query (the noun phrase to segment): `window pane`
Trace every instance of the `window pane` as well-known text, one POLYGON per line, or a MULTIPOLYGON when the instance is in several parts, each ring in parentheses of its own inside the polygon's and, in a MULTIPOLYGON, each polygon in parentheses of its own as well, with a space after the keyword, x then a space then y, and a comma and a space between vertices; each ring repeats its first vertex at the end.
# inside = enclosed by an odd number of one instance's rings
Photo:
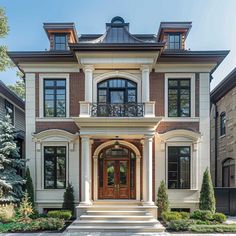
POLYGON ((56 86, 61 86, 65 87, 66 85, 66 81, 64 80, 57 80, 56 82, 56 86))
POLYGON ((50 95, 54 94, 54 90, 50 89, 45 89, 45 93, 46 95, 50 95))
POLYGON ((190 147, 168 147, 168 188, 175 189, 173 188, 186 189, 190 188, 190 147))
POLYGON ((57 188, 64 188, 65 186, 66 177, 65 166, 65 156, 61 157, 57 157, 57 188))
POLYGON ((65 100, 57 100, 57 109, 56 107, 57 111, 57 117, 64 117, 66 112, 65 111, 65 106, 66 108, 65 104, 65 100))
POLYGON ((44 80, 45 82, 44 81, 45 85, 46 86, 54 86, 54 80, 44 80))
POLYGON ((186 80, 181 80, 180 83, 181 86, 186 86, 190 87, 190 80, 188 79, 186 80))
POLYGON ((178 81, 176 80, 170 80, 169 78, 168 82, 169 86, 177 86, 178 85, 178 81))

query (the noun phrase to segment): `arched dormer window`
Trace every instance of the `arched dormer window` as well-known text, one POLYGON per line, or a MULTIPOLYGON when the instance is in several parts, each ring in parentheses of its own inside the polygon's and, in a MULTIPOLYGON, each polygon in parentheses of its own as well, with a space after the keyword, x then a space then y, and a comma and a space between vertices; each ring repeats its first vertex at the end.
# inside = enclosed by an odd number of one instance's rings
POLYGON ((221 137, 223 135, 225 135, 226 131, 226 116, 225 112, 222 112, 220 115, 220 133, 221 137))
POLYGON ((225 187, 235 187, 235 160, 231 158, 227 158, 227 159, 223 161, 222 166, 222 186, 225 187))

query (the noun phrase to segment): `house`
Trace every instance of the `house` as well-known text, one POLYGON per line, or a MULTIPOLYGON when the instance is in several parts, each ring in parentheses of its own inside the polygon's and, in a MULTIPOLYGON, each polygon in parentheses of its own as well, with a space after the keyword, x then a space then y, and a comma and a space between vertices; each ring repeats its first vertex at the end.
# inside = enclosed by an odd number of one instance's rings
POLYGON ((232 72, 227 75, 211 93, 210 95, 212 104, 211 109, 211 168, 212 176, 214 180, 214 185, 217 187, 236 187, 236 170, 235 166, 236 158, 236 67, 232 72))
POLYGON ((129 29, 129 24, 120 17, 115 17, 106 25, 105 34, 83 34, 78 36, 73 23, 44 23, 44 29, 49 40, 50 50, 46 51, 20 52, 8 52, 11 59, 25 73, 26 89, 26 149, 35 189, 36 206, 40 212, 50 209, 62 207, 63 194, 69 181, 74 186, 77 214, 77 220, 70 226, 69 231, 78 230, 120 229, 127 230, 163 230, 157 219, 157 208, 155 204, 158 186, 163 179, 167 186, 171 208, 177 210, 192 211, 198 207, 201 184, 203 173, 210 164, 210 96, 209 87, 212 73, 227 55, 229 51, 194 51, 186 50, 186 40, 192 26, 191 22, 162 22, 156 34, 132 34, 129 29))
POLYGON ((2 119, 7 115, 9 116, 14 127, 15 128, 17 145, 19 149, 19 151, 21 158, 25 158, 25 102, 11 90, 0 80, 0 120, 4 120, 2 119))

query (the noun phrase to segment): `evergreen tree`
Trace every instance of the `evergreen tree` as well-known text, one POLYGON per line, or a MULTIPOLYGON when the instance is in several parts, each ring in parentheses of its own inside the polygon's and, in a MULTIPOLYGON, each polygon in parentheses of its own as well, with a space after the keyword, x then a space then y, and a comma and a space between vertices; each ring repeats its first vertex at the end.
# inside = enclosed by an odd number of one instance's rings
POLYGON ((69 183, 64 194, 63 199, 64 199, 62 208, 68 210, 69 210, 73 213, 71 214, 74 215, 74 191, 73 186, 69 183))
POLYGON ((200 210, 209 210, 213 213, 215 213, 216 206, 215 205, 215 199, 213 186, 211 176, 208 168, 204 171, 203 180, 201 188, 199 206, 200 210))
POLYGON ((22 199, 18 210, 21 216, 21 217, 25 218, 29 218, 29 216, 33 213, 33 209, 32 204, 30 201, 29 196, 26 190, 24 194, 23 193, 23 197, 22 199))
POLYGON ((158 211, 158 215, 161 216, 162 212, 170 210, 169 209, 169 202, 168 198, 167 191, 165 184, 166 183, 162 180, 158 189, 157 200, 158 211))
POLYGON ((34 208, 34 189, 32 179, 31 177, 29 168, 27 166, 25 177, 26 181, 25 190, 26 190, 28 194, 29 200, 34 208))
POLYGON ((25 160, 20 159, 19 150, 14 139, 15 139, 15 135, 14 128, 12 124, 9 115, 0 122, 0 201, 7 202, 13 201, 14 202, 20 201, 23 193, 22 191, 22 187, 25 183, 24 179, 20 176, 18 172, 24 168, 25 160))

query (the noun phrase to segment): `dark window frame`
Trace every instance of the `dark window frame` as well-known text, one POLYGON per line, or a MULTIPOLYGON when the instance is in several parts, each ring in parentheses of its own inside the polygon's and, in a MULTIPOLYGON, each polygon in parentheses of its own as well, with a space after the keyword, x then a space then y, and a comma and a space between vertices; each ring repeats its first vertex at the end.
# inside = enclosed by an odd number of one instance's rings
POLYGON ((65 189, 67 186, 67 147, 65 146, 44 146, 44 189, 65 189), (58 188, 57 185, 57 162, 56 158, 58 154, 57 153, 57 148, 65 148, 65 174, 64 187, 62 188, 58 188), (48 148, 53 148, 54 150, 53 158, 54 170, 54 186, 52 187, 47 187, 46 184, 46 156, 45 149, 48 148))
POLYGON ((68 50, 68 37, 66 33, 55 33, 53 36, 54 41, 53 42, 53 47, 55 51, 63 51, 68 50), (56 41, 56 37, 65 37, 65 42, 63 43, 59 42, 61 43, 57 43, 56 41), (61 45, 59 46, 63 45, 64 47, 63 49, 59 48, 57 48, 57 45, 61 45))
POLYGON ((180 33, 168 33, 168 49, 173 50, 179 50, 183 47, 181 47, 182 41, 182 36, 181 38, 182 34, 180 33), (179 42, 175 41, 175 37, 178 36, 179 38, 179 42), (173 37, 174 37, 174 41, 172 42, 170 42, 170 38, 173 37), (178 44, 178 47, 176 47, 175 48, 176 44, 178 44), (174 47, 169 46, 171 45, 174 45, 174 47))
POLYGON ((220 136, 222 136, 226 134, 226 113, 224 112, 223 111, 220 115, 220 136))
POLYGON ((15 112, 14 109, 15 109, 13 104, 6 99, 5 100, 5 111, 6 117, 8 114, 11 120, 12 125, 14 125, 15 121, 14 123, 15 116, 15 112), (12 111, 11 115, 8 111, 8 108, 10 108, 12 111))
POLYGON ((118 78, 110 78, 102 81, 97 84, 97 103, 102 104, 104 102, 99 102, 99 96, 100 98, 99 91, 106 91, 106 95, 103 96, 106 96, 106 103, 105 101, 104 104, 109 104, 111 103, 110 92, 113 91, 123 91, 124 93, 124 104, 131 103, 137 103, 137 94, 138 90, 137 87, 137 83, 131 80, 117 77, 118 78), (120 80, 125 81, 125 86, 123 87, 112 87, 109 82, 113 80, 120 80), (129 98, 128 92, 133 90, 134 92, 135 90, 135 102, 128 102, 129 98), (107 86, 105 87, 99 87, 100 84, 104 83, 107 82, 107 86), (136 87, 128 86, 128 83, 130 83, 134 85, 136 87))
POLYGON ((168 171, 167 169, 168 177, 168 189, 191 189, 191 159, 192 155, 191 150, 191 146, 185 145, 187 146, 168 146, 168 151, 167 161, 168 171), (179 159, 180 155, 184 156, 182 155, 184 154, 180 154, 180 149, 182 148, 188 148, 189 150, 189 155, 187 156, 186 154, 186 157, 190 157, 189 158, 189 170, 188 168, 189 173, 189 177, 188 181, 189 185, 188 187, 182 188, 180 186, 180 167, 179 169, 180 163, 180 157, 179 159), (172 148, 178 148, 177 166, 177 175, 178 173, 177 180, 177 187, 175 188, 170 188, 169 185, 169 181, 172 181, 170 180, 169 179, 169 162, 170 164, 169 159, 169 155, 170 151, 169 150, 172 148))
POLYGON ((167 94, 168 100, 168 117, 186 117, 191 117, 191 79, 189 78, 168 78, 168 84, 167 82, 168 90, 168 96, 167 94), (183 116, 181 110, 181 89, 188 89, 189 91, 189 102, 188 100, 189 105, 188 116, 183 116), (169 94, 170 90, 177 90, 177 115, 175 116, 174 115, 172 116, 170 114, 170 106, 169 101, 170 103, 169 94), (189 86, 181 86, 181 81, 189 81, 189 86), (171 81, 177 81, 177 86, 170 86, 169 83, 171 81))
POLYGON ((61 79, 53 78, 45 78, 43 81, 43 106, 44 112, 43 110, 44 116, 45 117, 66 117, 67 115, 67 82, 65 78, 59 78, 61 79), (56 93, 57 89, 64 89, 65 91, 65 112, 64 116, 58 116, 57 107, 57 95, 56 93), (46 103, 45 104, 46 98, 46 92, 45 94, 46 89, 50 89, 53 90, 53 116, 46 115, 46 111, 45 107, 46 103), (56 82, 60 80, 63 81, 65 81, 65 86, 58 86, 57 87, 56 82), (46 86, 46 82, 48 81, 53 81, 54 85, 52 86, 46 86))

